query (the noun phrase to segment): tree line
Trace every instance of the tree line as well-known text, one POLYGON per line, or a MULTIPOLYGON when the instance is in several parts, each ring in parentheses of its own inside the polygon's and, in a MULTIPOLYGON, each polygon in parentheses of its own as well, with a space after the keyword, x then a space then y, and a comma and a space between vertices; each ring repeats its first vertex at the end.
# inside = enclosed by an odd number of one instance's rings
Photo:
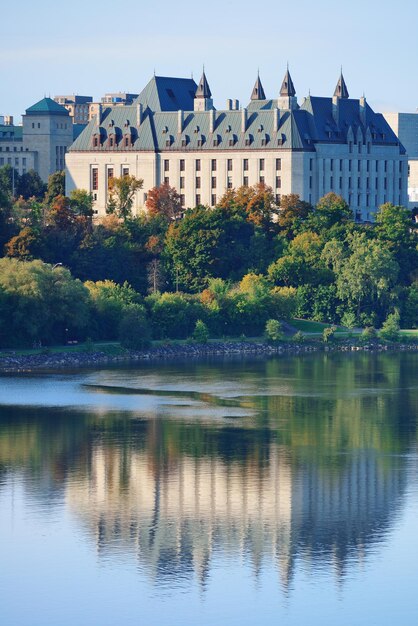
MULTIPOLYGON (((75 190, 66 198, 63 171, 52 175, 46 187, 32 172, 24 180, 15 172, 16 197, 12 197, 10 165, 0 170, 0 287, 1 345, 10 342, 12 323, 15 342, 26 343, 48 336, 61 340, 71 334, 108 338, 121 331, 100 308, 107 299, 123 305, 125 313, 145 319, 153 337, 189 337, 198 319, 203 320, 214 336, 237 334, 256 335, 269 318, 284 319, 294 316, 336 324, 380 327, 385 319, 396 311, 403 327, 418 327, 418 265, 417 232, 411 212, 403 207, 386 204, 380 207, 373 224, 355 222, 352 211, 342 197, 330 192, 313 207, 295 195, 283 196, 277 207, 272 190, 263 184, 227 190, 215 208, 200 206, 183 211, 177 191, 165 184, 148 192, 147 213, 132 216, 133 196, 143 182, 130 176, 112 180, 106 217, 94 220, 92 195, 84 190, 75 190), (50 321, 52 331, 30 328, 25 313, 6 319, 18 304, 11 296, 13 290, 6 278, 13 273, 35 289, 33 274, 42 282, 56 284, 57 307, 47 299, 48 306, 61 311, 60 321, 50 321), (80 311, 67 323, 66 309, 58 288, 60 283, 79 290, 77 300, 80 311)), ((120 321, 120 309, 114 319, 120 321)))

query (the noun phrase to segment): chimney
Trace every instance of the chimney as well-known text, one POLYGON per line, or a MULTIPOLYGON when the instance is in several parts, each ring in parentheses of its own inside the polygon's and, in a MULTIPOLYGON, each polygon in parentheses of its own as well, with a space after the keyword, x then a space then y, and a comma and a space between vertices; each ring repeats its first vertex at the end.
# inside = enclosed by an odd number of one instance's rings
POLYGON ((234 99, 233 102, 232 106, 233 110, 239 110, 239 101, 238 99, 234 99))
POLYGON ((209 132, 212 133, 214 132, 215 126, 215 109, 212 109, 208 111, 209 117, 209 132))
POLYGON ((139 127, 141 126, 143 119, 143 108, 142 104, 138 103, 136 106, 136 126, 139 127))
POLYGON ((5 116, 4 117, 4 124, 9 126, 13 126, 14 119, 12 115, 7 115, 5 116))
POLYGON ((241 129, 242 133, 245 133, 247 129, 247 109, 245 108, 243 108, 241 112, 241 129))
POLYGON ((280 118, 279 114, 279 110, 278 108, 274 108, 273 111, 273 131, 276 132, 278 131, 279 127, 279 122, 280 118))
POLYGON ((337 126, 339 126, 339 102, 340 98, 334 95, 332 98, 332 112, 333 118, 337 126))
POLYGON ((226 104, 226 110, 230 111, 231 109, 232 111, 232 101, 231 99, 227 99, 226 104))
POLYGON ((184 111, 182 110, 178 110, 178 134, 181 134, 183 130, 184 120, 184 111))
POLYGON ((366 126, 366 100, 365 96, 364 96, 359 99, 359 113, 361 122, 365 128, 366 126))

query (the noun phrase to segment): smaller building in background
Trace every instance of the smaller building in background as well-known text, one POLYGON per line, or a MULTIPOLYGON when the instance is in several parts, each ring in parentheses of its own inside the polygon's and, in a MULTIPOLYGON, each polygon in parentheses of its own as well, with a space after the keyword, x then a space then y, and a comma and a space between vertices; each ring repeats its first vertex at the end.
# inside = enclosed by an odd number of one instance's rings
POLYGON ((53 98, 55 102, 63 106, 68 110, 74 124, 87 124, 89 120, 89 108, 94 99, 90 96, 70 95, 60 95, 53 98))
POLYGON ((408 159, 408 196, 410 209, 418 209, 418 111, 414 113, 383 113, 386 120, 400 140, 406 151, 408 159))
POLYGON ((102 104, 111 105, 115 106, 116 105, 131 105, 138 96, 140 94, 135 94, 123 92, 119 92, 115 93, 106 93, 101 99, 102 104))
POLYGON ((27 109, 22 118, 22 125, 14 125, 12 116, 0 116, 0 167, 10 165, 21 175, 33 168, 46 183, 51 174, 65 168, 65 154, 68 148, 86 125, 73 124, 68 110, 50 98, 46 97, 27 109))

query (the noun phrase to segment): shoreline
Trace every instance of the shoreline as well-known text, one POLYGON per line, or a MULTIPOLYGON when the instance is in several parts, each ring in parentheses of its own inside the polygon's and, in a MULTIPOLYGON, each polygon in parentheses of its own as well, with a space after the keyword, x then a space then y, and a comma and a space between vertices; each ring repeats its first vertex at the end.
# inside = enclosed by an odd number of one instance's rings
POLYGON ((418 351, 418 343, 373 343, 362 345, 351 343, 319 343, 280 344, 274 345, 266 343, 242 341, 243 342, 211 342, 204 344, 171 345, 154 347, 141 351, 126 350, 123 354, 111 355, 101 351, 58 352, 51 354, 19 355, 11 354, 1 354, 0 359, 0 374, 25 373, 62 369, 73 369, 144 362, 156 362, 168 359, 172 360, 188 358, 197 359, 214 356, 271 356, 275 355, 284 356, 295 356, 323 352, 329 353, 336 352, 367 352, 371 353, 390 352, 409 352, 418 351))

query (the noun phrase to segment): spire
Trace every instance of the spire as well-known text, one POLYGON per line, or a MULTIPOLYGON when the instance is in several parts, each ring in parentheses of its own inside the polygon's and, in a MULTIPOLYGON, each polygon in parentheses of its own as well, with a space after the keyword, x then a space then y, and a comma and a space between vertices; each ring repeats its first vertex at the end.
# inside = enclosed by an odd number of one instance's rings
POLYGON ((252 91, 251 98, 252 102, 254 100, 265 100, 266 98, 265 94, 260 78, 259 73, 258 73, 256 82, 252 91))
POLYGON ((287 68, 286 73, 281 86, 280 92, 280 96, 288 96, 293 97, 297 94, 296 93, 290 74, 288 67, 287 68))
POLYGON ((343 76, 342 69, 341 67, 341 73, 334 92, 334 97, 342 98, 346 99, 349 98, 349 93, 343 76))
POLYGON ((208 84, 205 73, 204 68, 203 70, 202 76, 201 78, 195 94, 195 98, 211 98, 211 91, 208 84))

